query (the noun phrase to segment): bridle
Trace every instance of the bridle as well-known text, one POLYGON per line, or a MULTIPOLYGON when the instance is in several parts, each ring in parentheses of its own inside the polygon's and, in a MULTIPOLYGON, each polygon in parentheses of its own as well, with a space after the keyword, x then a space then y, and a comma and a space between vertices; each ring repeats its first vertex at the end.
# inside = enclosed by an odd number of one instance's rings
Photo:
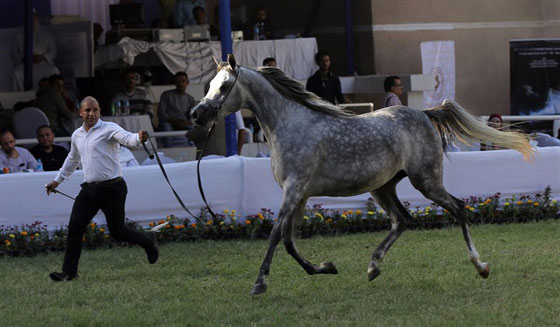
MULTIPOLYGON (((154 154, 150 153, 145 144, 145 142, 141 142, 143 147, 150 159, 153 159, 155 153, 155 158, 166 181, 170 187, 174 195, 181 206, 181 207, 195 219, 202 223, 206 223, 202 218, 193 214, 184 203, 173 187, 169 179, 157 152, 151 139, 148 134, 148 138, 154 154)), ((209 129, 206 137, 199 157, 197 163, 197 179, 199 191, 207 210, 215 220, 218 218, 209 206, 206 199, 203 189, 200 174, 200 163, 205 151, 208 142, 211 136, 215 126, 214 120, 209 129)), ((238 79, 240 72, 240 68, 237 69, 233 68, 235 78, 234 81, 228 89, 226 94, 218 104, 213 101, 204 98, 200 101, 210 107, 210 110, 215 111, 217 116, 218 111, 222 108, 223 104, 229 96, 238 79)))

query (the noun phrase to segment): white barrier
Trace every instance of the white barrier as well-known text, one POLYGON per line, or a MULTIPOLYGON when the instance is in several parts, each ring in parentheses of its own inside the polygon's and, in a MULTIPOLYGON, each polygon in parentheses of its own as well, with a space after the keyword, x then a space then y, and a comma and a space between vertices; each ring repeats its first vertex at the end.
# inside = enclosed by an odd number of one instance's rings
MULTIPOLYGON (((486 197, 501 191, 503 198, 513 195, 542 193, 547 185, 551 185, 553 198, 560 200, 560 147, 539 148, 534 161, 525 162, 520 154, 511 150, 459 152, 449 154, 449 158, 444 158, 444 184, 450 193, 459 198, 474 196, 486 197)), ((270 167, 270 159, 235 156, 221 159, 201 161, 201 177, 206 196, 212 208, 217 212, 235 209, 241 217, 259 212, 260 208, 268 208, 277 214, 281 199, 281 190, 274 180, 270 167)), ((41 221, 52 229, 67 224, 73 201, 58 194, 47 196, 43 186, 54 178, 56 172, 0 174, 0 225, 11 226, 41 221)), ((170 214, 187 217, 177 202, 161 174, 158 166, 142 166, 122 169, 128 188, 128 197, 126 205, 127 217, 137 222, 144 223, 162 218, 170 214)), ((191 211, 197 213, 203 205, 196 182, 196 161, 165 165, 168 174, 177 191, 191 211)), ((339 209, 364 209, 369 193, 351 197, 317 197, 309 199, 308 204, 322 204, 324 208, 339 209)), ((424 207, 432 203, 411 187, 407 178, 396 187, 400 200, 410 202, 412 207, 424 207)), ((83 176, 79 170, 58 187, 63 192, 75 197, 79 191, 83 176)), ((98 222, 105 223, 102 213, 95 217, 98 222)))

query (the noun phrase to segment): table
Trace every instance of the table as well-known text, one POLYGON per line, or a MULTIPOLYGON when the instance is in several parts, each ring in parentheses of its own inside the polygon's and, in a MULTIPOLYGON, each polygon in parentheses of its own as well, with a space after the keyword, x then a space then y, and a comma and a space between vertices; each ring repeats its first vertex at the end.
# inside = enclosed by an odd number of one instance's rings
MULTIPOLYGON (((474 196, 487 197, 501 191, 502 200, 513 195, 541 193, 550 184, 553 199, 560 200, 560 147, 539 148, 533 161, 525 162, 519 153, 512 150, 453 152, 444 157, 444 185, 450 193, 459 198, 474 196)), ((273 178, 270 159, 233 156, 225 158, 201 161, 200 169, 202 184, 209 204, 216 213, 234 209, 243 217, 256 214, 263 208, 270 208, 277 216, 283 192, 273 178)), ((0 225, 11 226, 31 223, 38 220, 48 225, 49 231, 68 223, 73 201, 57 194, 47 196, 43 186, 55 178, 56 172, 1 174, 0 180, 0 225)), ((188 216, 177 202, 157 165, 123 168, 123 176, 127 183, 129 191, 126 204, 126 218, 145 224, 150 221, 159 220, 171 214, 181 217, 188 216)), ((196 161, 180 163, 165 164, 168 175, 175 189, 192 212, 197 213, 204 205, 197 187, 196 161)), ((308 205, 321 204, 323 208, 340 210, 351 209, 364 209, 370 193, 349 197, 314 197, 309 199, 308 205)), ((429 206, 431 202, 412 187, 409 180, 405 178, 397 185, 397 193, 401 201, 409 201, 412 208, 429 206)), ((60 190, 72 196, 77 194, 83 181, 83 171, 77 169, 71 177, 59 186, 60 190)), ((98 223, 106 223, 100 212, 95 219, 98 223)))

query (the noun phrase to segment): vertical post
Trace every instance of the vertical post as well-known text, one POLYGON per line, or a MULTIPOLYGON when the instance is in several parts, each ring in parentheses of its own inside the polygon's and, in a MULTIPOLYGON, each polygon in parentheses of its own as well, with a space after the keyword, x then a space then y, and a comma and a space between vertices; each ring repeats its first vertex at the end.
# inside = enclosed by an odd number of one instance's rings
POLYGON ((354 75, 355 70, 354 59, 354 47, 353 30, 352 7, 352 0, 345 0, 345 28, 346 58, 346 62, 347 74, 351 76, 354 75))
MULTIPOLYGON (((230 11, 230 0, 220 0, 219 4, 220 34, 222 53, 222 60, 227 61, 227 55, 232 52, 231 24, 230 11)), ((226 156, 231 156, 236 154, 237 148, 237 137, 236 132, 237 130, 236 125, 235 114, 231 114, 225 117, 226 154, 226 156)))
POLYGON ((23 72, 24 82, 24 90, 29 90, 33 88, 33 24, 33 14, 34 0, 25 0, 24 7, 24 68, 23 72))

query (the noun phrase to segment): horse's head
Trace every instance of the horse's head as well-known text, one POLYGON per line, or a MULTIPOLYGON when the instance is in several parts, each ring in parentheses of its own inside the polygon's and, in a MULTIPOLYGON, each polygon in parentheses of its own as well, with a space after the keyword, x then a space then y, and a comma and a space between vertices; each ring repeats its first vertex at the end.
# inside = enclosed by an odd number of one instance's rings
POLYGON ((238 94, 234 90, 238 77, 240 68, 236 64, 235 58, 232 54, 228 54, 227 63, 218 63, 218 73, 210 83, 210 87, 207 93, 200 103, 191 109, 191 116, 196 124, 200 126, 204 126, 208 122, 216 119, 220 110, 223 110, 225 114, 239 110, 240 106, 240 102, 238 94))

